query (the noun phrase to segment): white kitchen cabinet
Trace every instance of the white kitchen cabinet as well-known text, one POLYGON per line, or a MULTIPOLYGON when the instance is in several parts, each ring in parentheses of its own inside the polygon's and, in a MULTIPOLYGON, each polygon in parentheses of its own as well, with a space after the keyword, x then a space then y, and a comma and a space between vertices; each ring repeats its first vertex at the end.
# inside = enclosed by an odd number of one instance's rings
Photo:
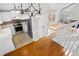
POLYGON ((48 34, 48 17, 45 15, 38 15, 40 16, 32 17, 32 29, 33 37, 34 41, 36 39, 38 39, 48 34))
POLYGON ((40 37, 44 36, 48 34, 48 18, 45 14, 43 17, 43 15, 39 17, 38 22, 38 32, 40 37))
POLYGON ((38 28, 39 27, 38 24, 38 18, 32 18, 32 35, 33 39, 37 39, 39 37, 38 28))
POLYGON ((13 45, 12 37, 11 33, 10 28, 4 28, 6 29, 2 29, 0 32, 0 55, 3 55, 11 51, 15 50, 14 43, 13 45))
POLYGON ((3 25, 2 28, 10 28, 12 36, 13 35, 15 35, 15 30, 13 24, 6 24, 8 25, 3 25))

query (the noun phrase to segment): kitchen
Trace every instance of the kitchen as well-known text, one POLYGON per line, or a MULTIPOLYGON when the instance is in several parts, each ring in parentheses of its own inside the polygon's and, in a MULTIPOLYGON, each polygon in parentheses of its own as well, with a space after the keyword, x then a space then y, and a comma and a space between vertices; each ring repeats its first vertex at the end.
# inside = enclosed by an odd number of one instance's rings
MULTIPOLYGON (((1 34, 2 39, 0 39, 4 41, 4 44, 3 43, 1 40, 0 42, 2 42, 1 45, 1 47, 4 45, 4 48, 2 49, 0 49, 0 54, 4 55, 4 54, 16 49, 27 44, 32 42, 34 40, 38 38, 35 38, 35 37, 37 34, 33 36, 33 40, 32 38, 31 35, 33 34, 30 34, 30 37, 28 33, 27 33, 30 28, 27 27, 29 26, 28 23, 30 22, 28 22, 30 18, 29 13, 27 15, 27 11, 26 14, 19 14, 22 12, 19 10, 23 10, 21 9, 26 8, 30 6, 30 3, 26 3, 24 4, 23 2, 23 6, 21 3, 4 3, 0 4, 1 7, 0 12, 0 20, 1 18, 0 23, 1 32, 4 32, 2 33, 1 34), (6 47, 10 48, 11 49, 6 49, 6 47), (6 35, 4 39, 4 37, 5 33, 6 35), (7 40, 7 41, 4 40, 8 39, 7 40)), ((39 32, 41 37, 41 35, 44 35, 40 33, 42 31, 39 32)), ((38 4, 36 4, 36 9, 38 6, 38 4)), ((35 32, 34 28, 33 29, 35 32)), ((37 10, 36 12, 38 12, 37 10)), ((35 4, 34 5, 35 7, 35 4)), ((46 29, 47 31, 47 28, 46 29)))
MULTIPOLYGON (((77 17, 78 13, 77 12, 75 14, 74 10, 77 9, 76 11, 77 11, 78 11, 77 6, 78 8, 79 4, 71 3, 58 3, 60 4, 54 3, 56 4, 50 3, 44 3, 46 4, 42 3, 0 3, 0 20, 1 18, 0 23, 0 33, 1 31, 0 35, 1 39, 0 37, 1 42, 0 40, 1 44, 0 47, 3 47, 1 48, 0 49, 0 55, 5 55, 5 54, 17 49, 30 43, 34 41, 38 41, 41 38, 48 35, 48 36, 52 36, 52 37, 57 36, 55 35, 60 35, 64 30, 63 31, 59 30, 68 26, 69 27, 68 30, 70 31, 74 30, 75 32, 75 29, 70 29, 73 25, 77 26, 79 22, 79 21, 76 20, 79 19, 78 16, 77 17), (63 19, 67 21, 65 21, 61 20, 63 19), (59 31, 61 32, 56 32, 59 31), (75 6, 77 7, 74 7, 75 6), (77 13, 77 16, 76 14, 77 13), (6 49, 7 48, 9 49, 6 49)), ((64 44, 62 43, 57 40, 54 40, 61 45, 64 44)), ((57 39, 60 37, 55 38, 57 37, 54 38, 57 39)), ((68 28, 64 29, 67 30, 67 29, 68 28)))

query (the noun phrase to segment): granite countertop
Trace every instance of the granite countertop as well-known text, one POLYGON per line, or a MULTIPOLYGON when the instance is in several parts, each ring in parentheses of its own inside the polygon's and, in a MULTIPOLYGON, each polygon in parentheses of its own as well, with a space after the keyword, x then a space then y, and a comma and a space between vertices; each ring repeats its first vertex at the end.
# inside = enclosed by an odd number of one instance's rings
POLYGON ((28 20, 18 20, 16 19, 11 21, 5 22, 4 21, 1 25, 1 26, 4 25, 13 24, 19 22, 23 22, 28 20))
POLYGON ((50 25, 49 28, 53 30, 58 30, 58 29, 63 27, 65 25, 60 23, 58 24, 50 25))
POLYGON ((28 21, 26 20, 19 20, 15 19, 15 20, 4 22, 1 24, 0 25, 1 29, 2 29, 12 26, 16 23, 20 22, 20 23, 28 21))
POLYGON ((67 21, 63 22, 66 24, 72 23, 78 21, 76 20, 69 20, 67 21))

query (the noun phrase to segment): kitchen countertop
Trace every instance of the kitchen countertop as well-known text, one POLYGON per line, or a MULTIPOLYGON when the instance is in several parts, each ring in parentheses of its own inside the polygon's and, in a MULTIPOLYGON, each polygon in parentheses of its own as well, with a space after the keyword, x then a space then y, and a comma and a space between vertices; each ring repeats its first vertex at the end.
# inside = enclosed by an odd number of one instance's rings
POLYGON ((13 21, 3 22, 1 25, 13 24, 17 22, 23 22, 28 20, 11 20, 13 21))
POLYGON ((64 26, 66 26, 64 24, 60 23, 58 24, 51 25, 50 24, 49 29, 56 30, 57 30, 63 27, 64 26))
POLYGON ((20 23, 28 21, 26 19, 22 20, 16 20, 18 19, 15 20, 4 22, 1 24, 0 25, 1 29, 3 29, 14 25, 15 23, 20 22, 20 23))

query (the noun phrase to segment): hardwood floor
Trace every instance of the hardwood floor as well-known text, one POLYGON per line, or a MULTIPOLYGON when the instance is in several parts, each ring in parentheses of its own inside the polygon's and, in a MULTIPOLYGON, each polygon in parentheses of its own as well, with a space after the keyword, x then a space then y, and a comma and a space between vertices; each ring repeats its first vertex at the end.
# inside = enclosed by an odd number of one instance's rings
POLYGON ((6 56, 67 56, 70 52, 65 49, 61 46, 52 40, 52 38, 48 36, 46 36, 42 38, 37 41, 35 41, 27 45, 15 50, 16 51, 13 51, 5 55, 6 56))

